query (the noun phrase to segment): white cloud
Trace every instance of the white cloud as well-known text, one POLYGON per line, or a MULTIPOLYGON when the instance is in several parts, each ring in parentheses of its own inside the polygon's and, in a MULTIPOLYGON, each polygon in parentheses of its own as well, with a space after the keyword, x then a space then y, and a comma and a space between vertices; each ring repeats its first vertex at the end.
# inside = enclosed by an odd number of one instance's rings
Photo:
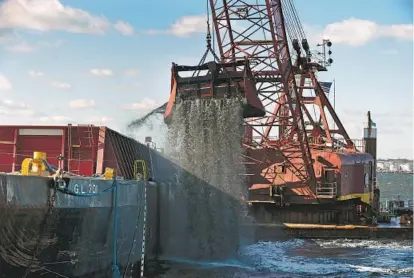
POLYGON ((185 16, 181 18, 175 23, 172 26, 170 30, 172 34, 176 35, 177 36, 185 36, 190 35, 194 33, 200 33, 206 32, 207 26, 206 20, 207 20, 206 16, 204 15, 197 15, 195 16, 185 16))
POLYGON ((138 102, 127 105, 123 107, 126 110, 134 110, 139 112, 144 111, 146 111, 157 108, 157 104, 154 100, 146 98, 144 98, 144 99, 138 102))
POLYGON ((27 73, 31 76, 34 77, 40 77, 44 76, 44 73, 40 71, 31 70, 27 73))
POLYGON ((380 38, 394 38, 404 40, 413 40, 413 24, 380 25, 373 21, 354 18, 348 18, 350 19, 343 20, 339 22, 335 22, 327 25, 323 30, 316 31, 316 28, 308 26, 304 29, 311 33, 309 37, 311 42, 319 42, 324 38, 330 39, 334 43, 344 44, 352 46, 360 46, 365 44, 372 40, 380 38))
POLYGON ((171 34, 175 36, 182 37, 190 36, 195 33, 205 33, 207 29, 207 22, 206 24, 207 19, 206 15, 192 15, 190 16, 184 16, 178 19, 169 29, 165 30, 150 30, 146 32, 149 34, 171 34))
POLYGON ((128 23, 119 20, 114 24, 114 28, 123 35, 128 36, 132 36, 134 33, 134 28, 128 23))
POLYGON ((0 73, 0 91, 10 90, 12 88, 12 84, 5 76, 0 73))
POLYGON ((91 69, 90 72, 92 75, 99 76, 111 76, 113 75, 113 71, 109 69, 91 69))
POLYGON ((17 102, 13 100, 7 99, 3 99, 1 100, 0 101, 0 106, 5 107, 3 108, 14 109, 29 109, 30 107, 30 106, 22 102, 17 102))
MULTIPOLYGON (((16 39, 14 44, 6 46, 5 49, 12 52, 27 53, 31 53, 36 51, 41 48, 56 48, 60 46, 63 42, 62 40, 52 41, 53 42, 42 41, 34 43, 30 43, 30 44, 25 41, 20 39, 16 39)), ((1 39, 0 37, 0 41, 1 43, 1 39)))
POLYGON ((384 37, 392 37, 400 39, 411 40, 413 39, 414 25, 412 24, 395 24, 393 25, 383 25, 378 26, 378 35, 384 37))
POLYGON ((95 16, 83 10, 69 7, 64 5, 58 0, 45 0, 41 1, 25 0, 5 0, 0 6, 0 28, 5 29, 21 29, 43 31, 50 31, 54 30, 65 31, 74 33, 97 34, 102 34, 111 26, 107 19, 101 16, 95 16))
POLYGON ((60 123, 67 122, 71 121, 71 118, 64 116, 48 116, 46 117, 40 117, 39 121, 46 123, 60 123))
POLYGON ((95 106, 95 102, 94 100, 82 99, 77 99, 69 102, 69 107, 73 109, 80 109, 89 108, 95 106))
POLYGON ((31 119, 38 114, 37 112, 31 109, 1 109, 0 107, 0 115, 3 115, 11 117, 17 120, 22 120, 22 119, 26 120, 26 121, 31 119))
POLYGON ((40 113, 36 113, 36 111, 32 110, 30 106, 25 103, 8 99, 3 99, 1 100, 0 101, 0 114, 7 116, 22 117, 32 117, 40 113))
POLYGON ((56 88, 61 89, 66 89, 64 90, 71 89, 72 87, 69 83, 61 82, 52 82, 52 84, 51 85, 56 88))
POLYGON ((17 44, 6 47, 6 49, 13 52, 28 53, 33 52, 35 51, 35 47, 23 41, 17 44))

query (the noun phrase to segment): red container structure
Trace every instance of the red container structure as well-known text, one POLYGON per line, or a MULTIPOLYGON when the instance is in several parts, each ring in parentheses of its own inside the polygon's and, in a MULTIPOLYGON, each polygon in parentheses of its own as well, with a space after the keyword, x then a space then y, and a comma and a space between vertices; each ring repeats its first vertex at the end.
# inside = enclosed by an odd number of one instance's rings
POLYGON ((0 172, 9 172, 20 171, 22 163, 24 159, 33 157, 33 152, 38 151, 46 153, 48 162, 53 165, 58 166, 59 161, 58 158, 61 154, 64 158, 61 163, 61 167, 65 170, 77 175, 88 176, 96 174, 101 174, 105 171, 105 167, 115 168, 120 176, 127 178, 133 178, 133 164, 135 159, 144 159, 148 158, 149 149, 144 145, 107 127, 102 126, 84 125, 52 126, 18 126, 0 125, 0 172))

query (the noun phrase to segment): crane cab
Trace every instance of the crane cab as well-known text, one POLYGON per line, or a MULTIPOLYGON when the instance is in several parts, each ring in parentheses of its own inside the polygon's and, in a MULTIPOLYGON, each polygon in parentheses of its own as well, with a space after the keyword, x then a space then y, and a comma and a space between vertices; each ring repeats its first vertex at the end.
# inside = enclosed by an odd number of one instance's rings
POLYGON ((243 118, 258 117, 262 117, 266 114, 262 103, 258 97, 253 76, 247 59, 244 60, 231 63, 225 63, 209 62, 196 66, 188 66, 172 64, 171 73, 171 92, 164 116, 164 122, 169 123, 176 104, 182 101, 201 99, 208 99, 239 98, 243 104, 243 118), (187 77, 181 76, 180 73, 186 73, 187 77), (207 72, 201 76, 202 71, 207 72))

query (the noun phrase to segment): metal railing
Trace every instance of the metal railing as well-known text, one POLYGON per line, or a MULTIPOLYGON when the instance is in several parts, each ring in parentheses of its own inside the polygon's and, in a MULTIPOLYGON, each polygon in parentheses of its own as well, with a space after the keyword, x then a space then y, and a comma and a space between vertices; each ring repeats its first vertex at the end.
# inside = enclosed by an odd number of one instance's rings
POLYGON ((380 202, 380 210, 383 211, 388 212, 391 214, 396 214, 396 211, 399 209, 405 209, 403 208, 413 209, 413 200, 402 200, 398 199, 390 200, 386 199, 385 202, 380 202))
POLYGON ((137 180, 147 180, 147 168, 146 161, 144 160, 135 160, 134 163, 134 178, 137 180))
POLYGON ((359 152, 365 152, 365 147, 364 140, 362 139, 352 139, 352 141, 354 144, 356 148, 359 152))
MULTIPOLYGON (((251 137, 254 142, 260 142, 262 140, 263 136, 258 136, 256 135, 251 137)), ((271 141, 275 141, 279 139, 279 137, 277 136, 268 136, 267 139, 271 141)))
POLYGON ((337 182, 332 182, 330 183, 327 182, 323 183, 319 183, 317 184, 316 193, 317 196, 333 197, 337 196, 337 182))
MULTIPOLYGON (((361 139, 351 139, 354 145, 357 150, 357 152, 361 152, 361 153, 365 152, 365 148, 364 141, 361 139)), ((335 147, 333 148, 336 152, 343 153, 347 152, 349 150, 345 147, 346 145, 344 140, 342 140, 337 143, 335 143, 335 147)))
MULTIPOLYGON (((346 150, 345 148, 346 144, 345 140, 341 140, 337 142, 336 142, 333 147, 331 143, 326 143, 324 138, 319 136, 315 137, 309 136, 308 141, 310 145, 318 146, 323 147, 330 147, 340 152, 343 151, 345 152, 346 150)), ((354 144, 358 152, 365 152, 365 147, 364 140, 362 139, 351 139, 351 140, 354 144)), ((255 135, 251 137, 251 139, 253 144, 258 143, 262 140, 263 137, 259 135, 255 135)), ((270 136, 269 135, 268 140, 272 141, 276 141, 280 138, 277 136, 270 136)))

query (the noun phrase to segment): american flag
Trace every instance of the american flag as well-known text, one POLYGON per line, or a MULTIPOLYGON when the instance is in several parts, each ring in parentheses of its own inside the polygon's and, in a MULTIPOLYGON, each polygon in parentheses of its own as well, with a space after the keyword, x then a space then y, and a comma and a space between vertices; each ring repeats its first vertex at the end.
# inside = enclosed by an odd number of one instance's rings
POLYGON ((370 119, 370 125, 372 128, 376 128, 376 123, 371 120, 373 119, 370 119))
POLYGON ((333 83, 334 82, 319 82, 320 85, 323 91, 327 94, 329 94, 331 87, 333 83))

